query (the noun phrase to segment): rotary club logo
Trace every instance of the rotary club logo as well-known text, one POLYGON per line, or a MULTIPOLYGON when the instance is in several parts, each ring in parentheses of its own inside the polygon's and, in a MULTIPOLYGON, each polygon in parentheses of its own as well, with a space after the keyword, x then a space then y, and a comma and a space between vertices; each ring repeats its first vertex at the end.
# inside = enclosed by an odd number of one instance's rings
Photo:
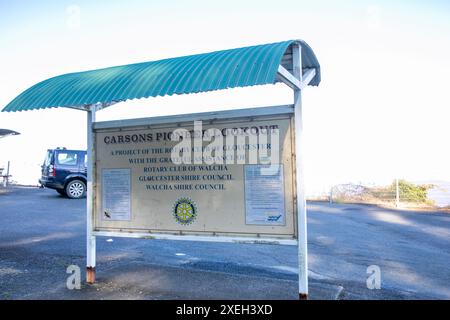
POLYGON ((192 223, 195 219, 197 215, 197 209, 195 203, 189 198, 179 198, 175 203, 173 207, 173 214, 175 219, 179 224, 184 225, 188 225, 192 223))

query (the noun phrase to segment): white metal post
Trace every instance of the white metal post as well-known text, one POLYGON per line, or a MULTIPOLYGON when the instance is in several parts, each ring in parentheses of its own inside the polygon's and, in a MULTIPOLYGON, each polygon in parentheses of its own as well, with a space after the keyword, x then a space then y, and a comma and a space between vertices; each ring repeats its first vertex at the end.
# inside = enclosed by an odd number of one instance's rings
POLYGON ((396 207, 399 208, 400 202, 399 187, 399 180, 400 179, 396 178, 396 207))
POLYGON ((7 164, 7 169, 5 183, 5 187, 7 187, 9 183, 10 171, 10 161, 8 161, 7 164))
MULTIPOLYGON (((304 147, 302 138, 303 140, 302 109, 302 99, 301 94, 302 92, 300 88, 294 87, 294 111, 295 133, 296 172, 296 180, 297 186, 296 190, 298 218, 298 250, 299 272, 299 299, 308 299, 308 266, 307 243, 307 219, 306 204, 304 186, 303 159, 303 151, 304 147)), ((293 44, 293 74, 303 85, 301 50, 301 46, 298 44, 293 44)))
POLYGON ((329 204, 332 205, 333 203, 333 186, 330 187, 329 196, 329 204))
POLYGON ((94 283, 95 281, 96 251, 96 237, 92 234, 93 230, 93 220, 94 198, 93 187, 94 165, 94 149, 93 124, 95 121, 96 106, 94 104, 87 112, 87 191, 86 195, 87 199, 87 218, 86 222, 87 234, 87 270, 86 279, 87 283, 94 283))

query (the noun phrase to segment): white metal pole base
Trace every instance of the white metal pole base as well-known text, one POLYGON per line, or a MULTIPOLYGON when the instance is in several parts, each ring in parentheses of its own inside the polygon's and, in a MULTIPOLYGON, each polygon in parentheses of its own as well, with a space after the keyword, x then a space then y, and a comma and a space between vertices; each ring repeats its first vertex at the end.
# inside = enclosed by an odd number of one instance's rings
POLYGON ((94 284, 95 282, 96 276, 96 272, 95 267, 87 267, 86 274, 86 282, 89 284, 94 284))

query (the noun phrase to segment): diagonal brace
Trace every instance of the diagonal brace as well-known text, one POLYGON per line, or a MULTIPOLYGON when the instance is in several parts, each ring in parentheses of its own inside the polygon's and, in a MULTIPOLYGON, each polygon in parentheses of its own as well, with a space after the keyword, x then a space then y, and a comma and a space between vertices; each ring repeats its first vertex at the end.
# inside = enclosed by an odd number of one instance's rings
POLYGON ((315 69, 306 69, 302 77, 302 81, 301 81, 295 77, 295 76, 282 66, 280 65, 278 68, 278 78, 284 83, 293 89, 297 89, 301 90, 309 84, 314 77, 316 73, 315 69))

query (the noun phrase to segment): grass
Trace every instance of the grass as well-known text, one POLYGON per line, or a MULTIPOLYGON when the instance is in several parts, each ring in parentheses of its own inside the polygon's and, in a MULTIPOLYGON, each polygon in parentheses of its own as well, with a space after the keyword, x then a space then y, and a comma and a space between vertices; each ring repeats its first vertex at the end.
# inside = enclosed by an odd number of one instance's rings
POLYGON ((7 292, 3 292, 2 295, 1 294, 3 300, 11 300, 12 296, 11 293, 7 292))

